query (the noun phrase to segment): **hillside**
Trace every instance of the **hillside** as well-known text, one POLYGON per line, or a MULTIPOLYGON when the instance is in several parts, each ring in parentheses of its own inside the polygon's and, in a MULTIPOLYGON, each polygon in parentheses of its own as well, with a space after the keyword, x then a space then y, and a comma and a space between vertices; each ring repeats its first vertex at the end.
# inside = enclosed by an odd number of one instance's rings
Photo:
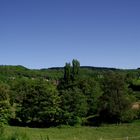
MULTIPOLYGON (((22 77, 33 78, 40 78, 53 80, 57 80, 63 77, 64 67, 53 67, 49 68, 35 69, 29 69, 23 66, 19 65, 15 66, 9 65, 0 65, 0 77, 1 81, 3 78, 4 80, 8 78, 18 78, 22 77)), ((122 69, 112 68, 102 67, 84 66, 80 66, 80 72, 81 76, 92 77, 94 77, 98 75, 102 75, 104 73, 111 71, 118 72, 122 73, 127 74, 130 76, 133 76, 135 78, 140 78, 138 77, 140 74, 140 69, 122 69)))
MULTIPOLYGON (((63 76, 64 67, 53 67, 49 68, 35 69, 29 69, 23 66, 19 65, 15 66, 9 65, 0 65, 0 74, 1 76, 10 77, 14 76, 17 77, 24 76, 22 77, 27 77, 32 78, 30 77, 43 78, 48 78, 52 79, 59 78, 63 76)), ((88 73, 103 72, 111 71, 128 72, 128 73, 130 72, 134 73, 134 74, 139 72, 140 70, 138 69, 129 69, 131 70, 127 69, 128 70, 122 69, 113 68, 101 67, 85 66, 80 66, 80 68, 81 72, 85 74, 86 75, 88 75, 88 73)))

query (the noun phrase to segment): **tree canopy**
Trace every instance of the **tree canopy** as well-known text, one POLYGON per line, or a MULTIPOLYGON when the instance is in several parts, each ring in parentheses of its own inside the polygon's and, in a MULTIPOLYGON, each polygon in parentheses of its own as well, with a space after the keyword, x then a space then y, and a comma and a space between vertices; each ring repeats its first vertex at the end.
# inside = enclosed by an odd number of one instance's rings
POLYGON ((36 70, 31 70, 21 66, 0 66, 0 122, 5 124, 25 126, 36 127, 47 127, 61 125, 92 125, 104 123, 117 123, 130 122, 136 119, 140 119, 140 114, 139 116, 140 109, 135 110, 131 107, 135 102, 139 103, 140 99, 140 92, 139 88, 140 84, 140 70, 123 70, 110 68, 82 67, 80 66, 80 62, 75 59, 70 63, 66 63, 64 68, 55 68, 36 70))

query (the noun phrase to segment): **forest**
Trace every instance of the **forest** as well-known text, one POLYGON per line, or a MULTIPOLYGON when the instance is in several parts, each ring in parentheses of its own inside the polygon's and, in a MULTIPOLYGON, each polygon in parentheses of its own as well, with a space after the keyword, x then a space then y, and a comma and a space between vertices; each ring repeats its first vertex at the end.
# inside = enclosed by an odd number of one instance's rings
POLYGON ((48 127, 64 125, 68 125, 73 126, 77 125, 92 126, 99 126, 103 124, 109 124, 130 123, 135 120, 140 119, 140 69, 127 69, 105 68, 85 66, 80 66, 80 61, 73 59, 71 63, 66 63, 64 67, 57 67, 45 69, 29 69, 22 66, 13 66, 1 65, 0 68, 0 123, 15 126, 42 127, 48 127))

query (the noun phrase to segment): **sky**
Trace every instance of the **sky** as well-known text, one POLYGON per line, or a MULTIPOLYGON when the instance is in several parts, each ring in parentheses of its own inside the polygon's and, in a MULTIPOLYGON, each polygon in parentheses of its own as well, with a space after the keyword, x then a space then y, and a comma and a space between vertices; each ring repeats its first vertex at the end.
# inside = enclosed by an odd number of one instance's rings
POLYGON ((71 62, 73 58, 79 60, 81 65, 84 66, 111 67, 129 69, 140 67, 140 0, 0 0, 0 65, 22 65, 28 68, 35 69, 54 67, 64 66, 66 62, 71 62))

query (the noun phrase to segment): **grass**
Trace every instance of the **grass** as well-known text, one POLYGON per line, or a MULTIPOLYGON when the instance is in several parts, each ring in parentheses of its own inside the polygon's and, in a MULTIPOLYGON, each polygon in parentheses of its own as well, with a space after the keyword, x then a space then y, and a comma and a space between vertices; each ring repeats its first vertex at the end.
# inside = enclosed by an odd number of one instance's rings
MULTIPOLYGON (((9 135, 15 132, 22 133, 20 132, 26 133, 30 140, 100 140, 100 138, 105 139, 117 138, 128 137, 133 137, 140 136, 140 122, 134 122, 136 123, 129 124, 117 125, 113 125, 98 127, 69 127, 51 128, 42 129, 36 128, 32 128, 14 127, 6 127, 6 134, 9 135)), ((140 140, 140 137, 139 138, 140 140)))

